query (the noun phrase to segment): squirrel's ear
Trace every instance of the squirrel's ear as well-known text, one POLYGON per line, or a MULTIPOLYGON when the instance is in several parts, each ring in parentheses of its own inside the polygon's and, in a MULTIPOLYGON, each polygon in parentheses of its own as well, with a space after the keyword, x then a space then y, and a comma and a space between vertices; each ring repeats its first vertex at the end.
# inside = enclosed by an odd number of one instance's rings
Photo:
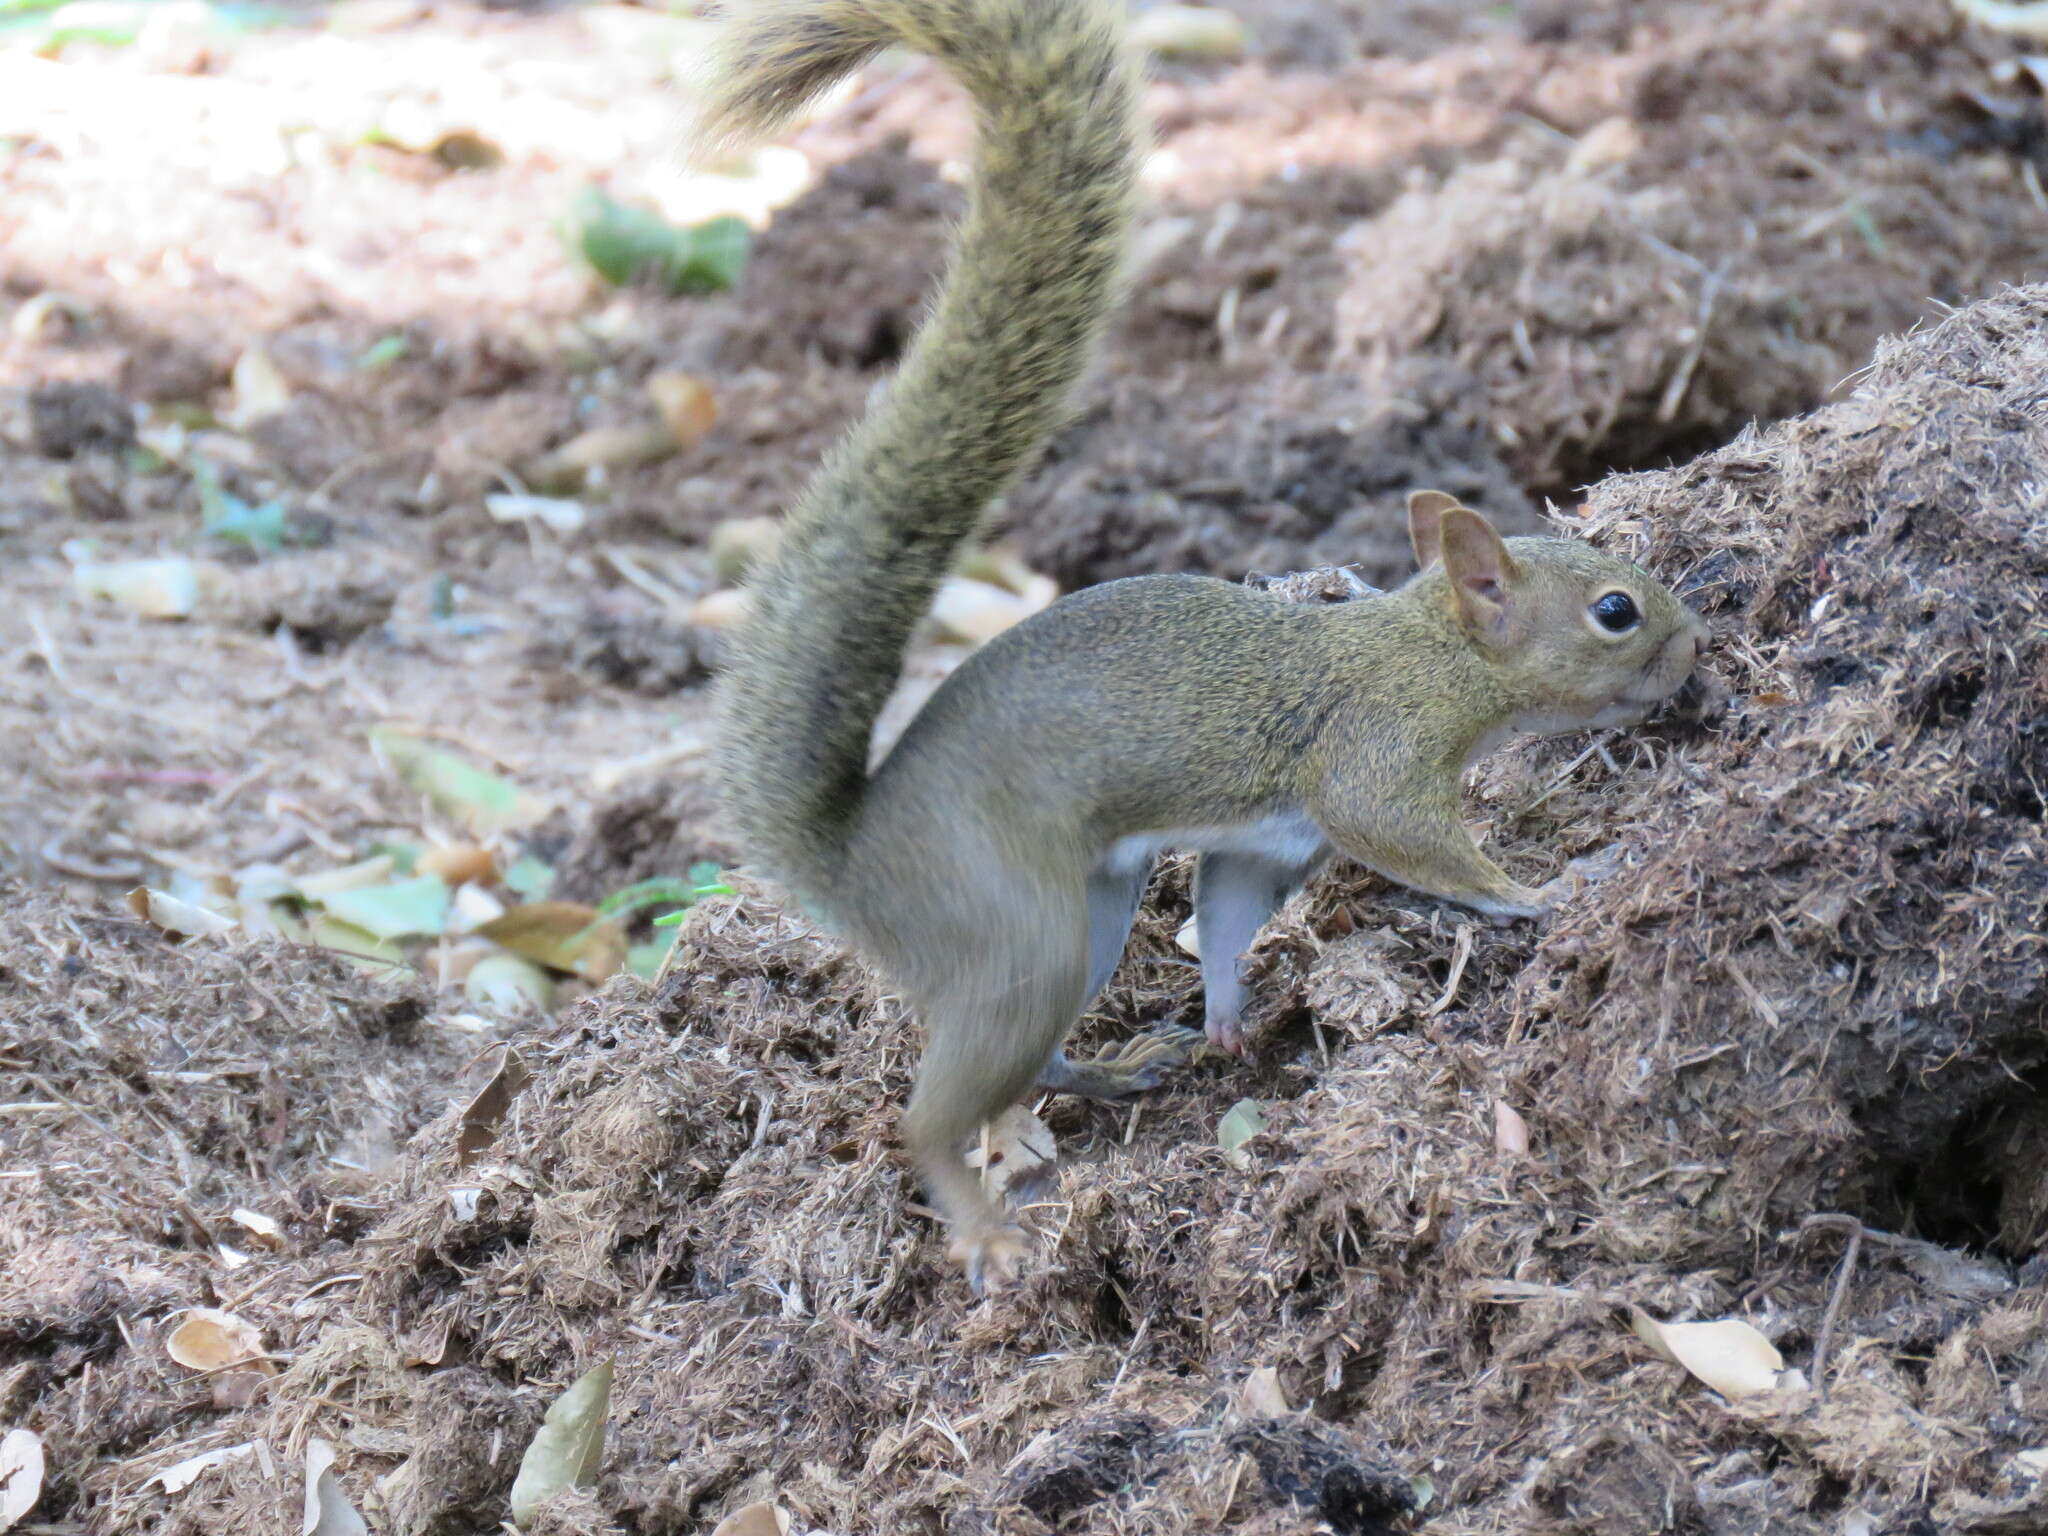
POLYGON ((1444 492, 1433 490, 1416 490, 1407 497, 1408 524, 1411 540, 1419 569, 1427 568, 1441 557, 1441 520, 1444 513, 1460 506, 1456 498, 1444 492))
POLYGON ((1511 624, 1514 596, 1515 565, 1498 533, 1483 516, 1458 504, 1439 513, 1438 534, 1441 555, 1458 613, 1469 628, 1493 639, 1504 639, 1511 624))

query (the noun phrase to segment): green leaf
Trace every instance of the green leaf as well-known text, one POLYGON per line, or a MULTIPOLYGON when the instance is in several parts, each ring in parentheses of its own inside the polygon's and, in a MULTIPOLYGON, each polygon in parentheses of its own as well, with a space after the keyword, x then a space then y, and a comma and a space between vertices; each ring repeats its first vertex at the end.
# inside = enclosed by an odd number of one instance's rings
POLYGON ((555 877, 555 872, 551 866, 531 854, 521 854, 503 873, 502 882, 509 890, 531 901, 545 900, 555 877))
POLYGON ((439 934, 445 930, 451 897, 447 885, 436 875, 422 875, 408 881, 332 892, 322 903, 330 914, 383 941, 402 937, 439 934))
POLYGON ((510 1494, 510 1509, 515 1526, 528 1527, 539 1505, 554 1494, 572 1487, 590 1487, 595 1481, 602 1454, 603 1438, 614 1372, 613 1363, 607 1360, 578 1378, 551 1406, 522 1460, 510 1494))
POLYGON ((625 969, 649 982, 657 979, 673 944, 673 939, 662 939, 629 947, 625 969))
POLYGON ((590 187, 579 197, 572 216, 571 244, 599 277, 615 287, 644 281, 672 295, 704 293, 731 287, 745 264, 752 235, 744 220, 727 215, 687 228, 675 226, 653 211, 618 202, 601 188, 590 187))
POLYGON ((598 913, 607 916, 633 912, 647 906, 668 903, 687 906, 697 898, 694 884, 666 877, 656 877, 634 883, 604 898, 597 906, 598 913))
POLYGON ((401 333, 394 333, 381 338, 365 350, 357 361, 357 368, 371 372, 383 368, 407 356, 410 344, 408 338, 401 333))
POLYGON ((273 553, 283 549, 289 532, 289 514, 284 501, 274 499, 256 507, 227 492, 210 464, 195 458, 189 469, 200 499, 204 532, 211 537, 240 542, 253 549, 273 553))
POLYGON ((371 744, 394 774, 410 788, 426 797, 440 813, 458 818, 469 831, 479 836, 529 827, 547 817, 549 804, 505 779, 477 768, 453 753, 434 747, 396 727, 378 726, 369 733, 371 744))

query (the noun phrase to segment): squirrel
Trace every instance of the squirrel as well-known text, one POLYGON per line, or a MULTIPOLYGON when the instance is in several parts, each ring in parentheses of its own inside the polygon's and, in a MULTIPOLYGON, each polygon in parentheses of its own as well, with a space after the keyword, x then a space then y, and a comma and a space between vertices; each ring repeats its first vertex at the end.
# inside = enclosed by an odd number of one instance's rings
POLYGON ((728 143, 763 135, 887 46, 931 55, 964 83, 978 114, 968 208, 933 306, 890 385, 815 472, 761 570, 720 680, 720 775, 746 856, 895 985, 928 1031, 902 1129, 975 1292, 1013 1277, 1024 1239, 987 1197, 962 1152, 977 1128, 1034 1087, 1112 1098, 1154 1086, 1200 1037, 1171 1027, 1078 1063, 1061 1043, 1116 967, 1156 858, 1168 848, 1196 851, 1195 903, 1209 1041, 1241 1053, 1239 959, 1265 921, 1334 851, 1404 885, 1504 920, 1541 914, 1568 890, 1522 885, 1481 852, 1458 817, 1461 770, 1509 736, 1635 723, 1692 674, 1708 630, 1673 593, 1631 562, 1565 537, 1501 537, 1481 514, 1434 490, 1412 495, 1407 516, 1419 573, 1392 593, 1313 607, 1209 577, 1156 574, 1074 592, 983 646, 956 669, 871 772, 869 734, 936 591, 1002 491, 1057 426, 1120 292, 1143 137, 1120 0, 744 0, 725 24, 700 110, 706 137, 728 143))

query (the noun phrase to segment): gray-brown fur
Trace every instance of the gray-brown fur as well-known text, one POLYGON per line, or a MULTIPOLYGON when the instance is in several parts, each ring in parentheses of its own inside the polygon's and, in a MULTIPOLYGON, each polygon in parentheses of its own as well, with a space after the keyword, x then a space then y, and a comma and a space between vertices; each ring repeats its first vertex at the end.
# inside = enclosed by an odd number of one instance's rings
POLYGON ((781 552, 752 584, 752 614, 737 638, 725 685, 723 769, 729 803, 749 853, 824 917, 837 910, 834 885, 865 792, 869 730, 899 674, 904 648, 963 544, 974 535, 989 504, 1058 422, 1113 300, 1131 212, 1138 145, 1134 72, 1123 47, 1117 8, 1107 0, 771 0, 739 8, 723 37, 720 71, 703 110, 707 133, 733 137, 764 132, 886 44, 901 43, 933 55, 961 78, 975 99, 980 129, 969 210, 937 301, 892 386, 822 465, 792 514, 781 552))

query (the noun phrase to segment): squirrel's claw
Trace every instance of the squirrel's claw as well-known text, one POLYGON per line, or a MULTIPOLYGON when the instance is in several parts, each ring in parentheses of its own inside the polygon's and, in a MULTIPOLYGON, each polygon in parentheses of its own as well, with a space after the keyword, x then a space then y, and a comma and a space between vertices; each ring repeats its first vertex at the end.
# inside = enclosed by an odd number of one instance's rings
POLYGON ((1024 1234, 1016 1225, 1006 1223, 957 1237, 950 1249, 950 1256, 963 1265, 972 1292, 978 1297, 1006 1288, 1016 1277, 1026 1250, 1024 1234))

